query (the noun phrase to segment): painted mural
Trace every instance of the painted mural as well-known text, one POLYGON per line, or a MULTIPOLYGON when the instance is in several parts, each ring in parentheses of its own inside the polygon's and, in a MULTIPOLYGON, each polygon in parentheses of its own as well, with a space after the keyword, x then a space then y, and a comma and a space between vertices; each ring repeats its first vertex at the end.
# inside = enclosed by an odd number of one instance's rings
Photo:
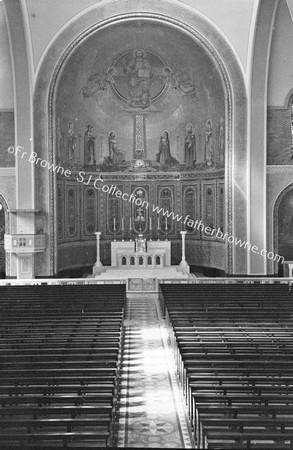
POLYGON ((154 23, 140 21, 116 26, 99 31, 80 46, 71 56, 60 78, 56 102, 56 118, 55 137, 57 161, 65 167, 78 170, 110 172, 161 171, 201 171, 224 167, 225 155, 225 97, 220 76, 213 62, 201 46, 187 36, 174 29, 154 23))

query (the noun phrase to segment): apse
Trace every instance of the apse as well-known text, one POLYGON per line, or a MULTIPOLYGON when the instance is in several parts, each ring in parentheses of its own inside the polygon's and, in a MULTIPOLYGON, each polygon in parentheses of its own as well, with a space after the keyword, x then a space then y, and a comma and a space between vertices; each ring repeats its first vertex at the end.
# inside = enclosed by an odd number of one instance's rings
POLYGON ((172 243, 172 263, 176 264, 180 259, 180 230, 187 229, 187 257, 192 265, 214 268, 226 271, 226 247, 224 242, 193 227, 191 222, 182 220, 188 215, 193 221, 202 220, 207 227, 224 230, 225 226, 225 164, 227 100, 222 76, 216 62, 205 46, 184 31, 161 22, 140 19, 124 21, 100 28, 74 48, 68 57, 59 76, 54 105, 54 160, 71 175, 57 174, 57 221, 58 271, 92 265, 95 260, 95 231, 101 231, 101 258, 106 265, 110 263, 110 244, 113 239, 134 239, 137 233, 142 233, 149 239, 169 239, 172 243), (124 199, 101 190, 103 185, 114 186, 124 194, 124 199), (126 201, 131 196, 141 199, 141 203, 126 201), (168 211, 169 217, 157 212, 160 208, 168 211))

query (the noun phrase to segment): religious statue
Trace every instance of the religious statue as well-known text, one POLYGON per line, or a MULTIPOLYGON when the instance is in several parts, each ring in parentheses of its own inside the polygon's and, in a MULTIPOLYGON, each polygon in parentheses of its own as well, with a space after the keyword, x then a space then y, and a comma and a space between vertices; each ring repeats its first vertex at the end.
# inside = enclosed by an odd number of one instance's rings
POLYGON ((113 165, 117 165, 124 161, 124 154, 123 152, 118 150, 117 141, 117 135, 115 131, 110 131, 108 140, 109 146, 109 157, 110 161, 113 165))
POLYGON ((175 164, 177 164, 177 160, 171 156, 170 149, 169 134, 167 131, 163 131, 160 138, 159 149, 159 151, 157 155, 157 162, 158 162, 163 166, 171 166, 175 164))
POLYGON ((205 150, 205 158, 208 166, 210 166, 212 165, 213 157, 213 135, 212 122, 209 118, 206 122, 206 127, 205 150))
POLYGON ((136 239, 135 237, 135 251, 138 252, 145 252, 147 251, 147 247, 146 240, 143 236, 144 235, 140 233, 136 239))
POLYGON ((74 167, 76 163, 77 155, 76 156, 77 146, 77 140, 79 135, 78 134, 73 128, 73 122, 69 120, 68 124, 67 137, 67 161, 70 167, 74 167))
POLYGON ((196 139, 192 124, 188 124, 186 130, 187 130, 187 134, 185 138, 185 145, 184 151, 185 149, 184 157, 184 161, 187 167, 193 168, 196 161, 196 139))
POLYGON ((123 62, 124 72, 128 78, 129 103, 131 107, 138 107, 145 108, 149 106, 150 100, 150 89, 152 77, 152 71, 150 63, 146 58, 143 50, 138 49, 134 53, 133 58, 127 64, 125 59, 123 62))
POLYGON ((85 161, 85 165, 94 166, 96 165, 95 156, 95 141, 96 137, 92 134, 93 127, 91 124, 87 124, 87 129, 84 136, 84 149, 85 161))

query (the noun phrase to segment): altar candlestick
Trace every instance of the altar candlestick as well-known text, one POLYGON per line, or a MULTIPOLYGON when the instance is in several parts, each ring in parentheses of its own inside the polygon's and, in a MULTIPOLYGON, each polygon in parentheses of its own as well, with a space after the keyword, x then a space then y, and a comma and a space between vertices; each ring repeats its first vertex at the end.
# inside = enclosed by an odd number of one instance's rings
POLYGON ((157 224, 157 229, 159 232, 160 226, 159 220, 160 220, 158 215, 157 224))
POLYGON ((132 229, 132 225, 131 216, 130 219, 130 232, 132 229))
POLYGON ((149 228, 151 232, 152 229, 152 220, 150 217, 149 224, 149 228))
POLYGON ((116 220, 114 216, 113 229, 115 232, 116 230, 116 220))
POLYGON ((124 231, 124 219, 122 216, 122 224, 121 222, 122 231, 124 231))
POLYGON ((165 217, 165 229, 167 232, 168 228, 167 221, 167 217, 165 217))

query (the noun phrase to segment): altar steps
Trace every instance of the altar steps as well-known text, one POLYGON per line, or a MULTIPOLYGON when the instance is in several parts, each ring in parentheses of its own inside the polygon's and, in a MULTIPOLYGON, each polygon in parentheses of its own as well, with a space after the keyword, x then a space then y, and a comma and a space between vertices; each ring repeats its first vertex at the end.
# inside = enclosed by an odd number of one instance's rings
POLYGON ((150 268, 135 268, 131 269, 127 268, 105 267, 103 269, 95 278, 100 281, 107 280, 126 280, 126 292, 127 298, 138 298, 147 294, 153 298, 158 300, 159 290, 159 280, 173 279, 186 279, 193 278, 193 276, 187 273, 178 266, 168 266, 170 267, 150 268))

